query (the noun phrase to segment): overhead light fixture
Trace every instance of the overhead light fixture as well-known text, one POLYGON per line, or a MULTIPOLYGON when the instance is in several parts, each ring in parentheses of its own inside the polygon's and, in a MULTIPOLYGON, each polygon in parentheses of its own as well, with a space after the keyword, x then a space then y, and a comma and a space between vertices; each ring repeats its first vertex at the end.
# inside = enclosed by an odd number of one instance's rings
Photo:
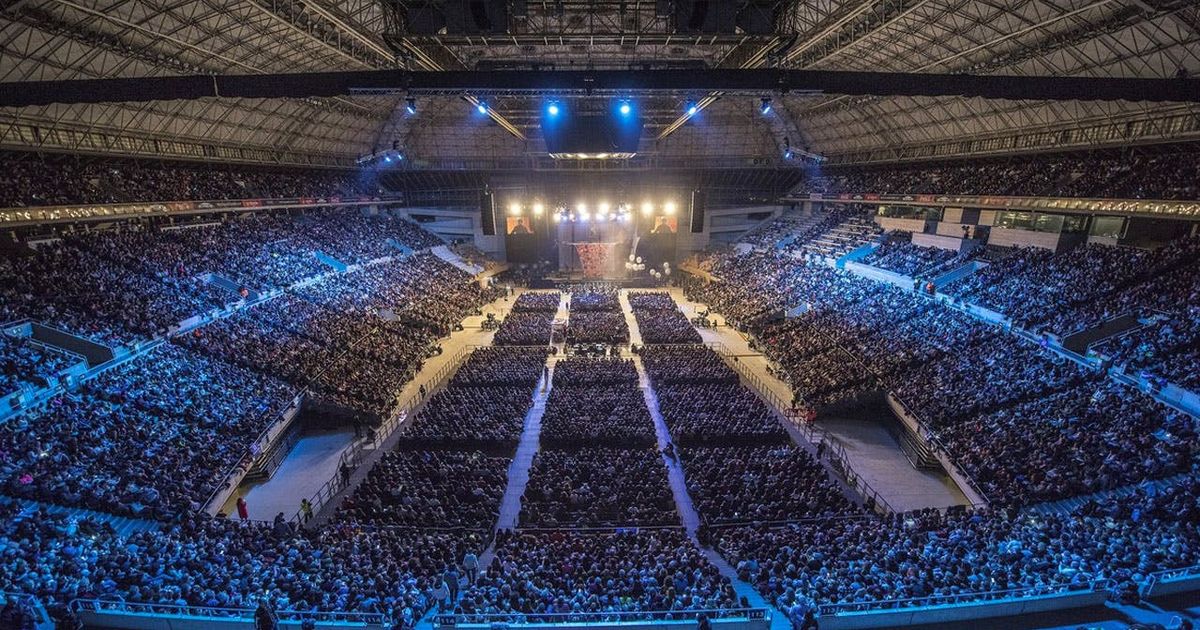
POLYGON ((698 111, 698 105, 694 103, 689 103, 686 107, 686 114, 690 117, 695 115, 698 111))
POLYGON ((513 202, 509 207, 510 214, 516 216, 521 214, 521 207, 519 203, 513 202))
POLYGON ((556 102, 553 101, 548 104, 547 109, 547 113, 551 116, 556 116, 561 112, 560 105, 556 102))
POLYGON ((417 111, 416 104, 416 99, 413 97, 407 97, 406 100, 406 104, 405 108, 407 113, 410 115, 415 115, 417 111))
POLYGON ((664 210, 665 214, 670 215, 674 215, 676 211, 676 205, 674 201, 667 201, 664 205, 664 210))
POLYGON ((477 104, 476 108, 479 113, 486 115, 488 112, 488 107, 486 103, 481 101, 477 104))
POLYGON ((532 207, 532 211, 535 216, 541 216, 544 212, 544 208, 543 204, 539 202, 535 202, 532 207))
POLYGON ((760 111, 762 115, 766 115, 770 113, 772 109, 771 100, 768 96, 761 99, 760 111))
POLYGON ((628 116, 632 111, 632 107, 629 101, 621 101, 618 107, 618 111, 623 115, 628 116))
POLYGON ((645 201, 641 206, 641 214, 646 217, 650 217, 653 213, 654 207, 651 201, 645 201))

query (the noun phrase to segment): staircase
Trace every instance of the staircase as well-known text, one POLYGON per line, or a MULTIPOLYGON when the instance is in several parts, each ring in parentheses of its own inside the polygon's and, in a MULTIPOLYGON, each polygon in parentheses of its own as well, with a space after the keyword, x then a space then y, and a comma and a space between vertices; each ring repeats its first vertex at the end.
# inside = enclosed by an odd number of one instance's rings
POLYGON ((283 436, 272 443, 267 450, 260 454, 254 461, 251 467, 243 478, 243 482, 251 482, 264 481, 270 478, 279 467, 303 435, 303 431, 298 421, 293 421, 283 436))

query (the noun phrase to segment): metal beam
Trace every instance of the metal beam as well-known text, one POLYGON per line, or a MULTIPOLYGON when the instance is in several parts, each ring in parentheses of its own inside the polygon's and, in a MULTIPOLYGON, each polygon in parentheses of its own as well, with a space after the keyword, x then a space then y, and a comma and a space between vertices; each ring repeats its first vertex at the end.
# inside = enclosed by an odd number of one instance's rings
POLYGON ((214 97, 269 98, 325 97, 358 94, 397 94, 509 95, 576 94, 594 95, 669 92, 684 94, 700 91, 755 94, 771 92, 887 96, 956 96, 1001 99, 1169 102, 1200 102, 1200 79, 1186 78, 1159 79, 1025 76, 991 76, 765 69, 755 70, 718 70, 540 71, 483 72, 473 71, 422 72, 395 70, 285 74, 154 77, 5 83, 0 91, 0 108, 65 103, 133 102, 214 97))

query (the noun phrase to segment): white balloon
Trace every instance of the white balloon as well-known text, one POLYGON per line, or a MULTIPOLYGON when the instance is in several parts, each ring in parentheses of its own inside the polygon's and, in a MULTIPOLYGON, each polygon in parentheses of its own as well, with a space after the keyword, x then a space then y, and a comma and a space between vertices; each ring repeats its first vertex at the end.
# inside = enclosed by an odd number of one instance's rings
POLYGON ((635 254, 632 254, 632 252, 629 256, 629 261, 633 262, 636 258, 635 254))
POLYGON ((667 268, 665 271, 665 273, 668 277, 671 273, 671 269, 667 268))
POLYGON ((636 262, 640 264, 641 263, 643 262, 643 258, 639 256, 637 257, 636 258, 636 262))

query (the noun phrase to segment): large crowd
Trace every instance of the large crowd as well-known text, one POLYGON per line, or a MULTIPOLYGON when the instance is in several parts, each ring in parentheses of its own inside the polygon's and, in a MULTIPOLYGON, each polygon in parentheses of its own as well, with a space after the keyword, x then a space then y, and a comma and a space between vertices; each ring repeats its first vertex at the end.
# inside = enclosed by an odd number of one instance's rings
POLYGON ((675 442, 683 446, 700 445, 734 445, 776 444, 786 441, 788 437, 775 413, 753 392, 739 383, 737 375, 716 352, 703 346, 658 347, 648 346, 641 350, 643 361, 651 378, 664 420, 675 442))
POLYGON ((0 182, 0 208, 158 201, 192 201, 271 198, 310 198, 344 195, 377 195, 380 191, 373 178, 360 171, 344 171, 242 167, 216 164, 109 159, 91 160, 75 157, 7 153, 2 155, 6 167, 0 182))
MULTIPOLYGON (((703 346, 667 293, 634 293, 629 300, 646 344, 636 349, 653 386, 641 390, 635 359, 571 357, 547 363, 549 334, 559 294, 524 294, 497 333, 496 346, 473 351, 443 389, 435 392, 323 526, 307 528, 195 516, 230 468, 246 461, 248 446, 304 388, 321 400, 380 418, 452 325, 494 297, 446 263, 423 253, 325 277, 177 337, 0 426, 0 481, 3 495, 162 521, 126 536, 88 517, 67 517, 0 498, 0 590, 33 593, 58 614, 76 597, 118 598, 138 602, 252 608, 262 600, 281 610, 379 612, 409 629, 431 609, 491 621, 529 620, 558 613, 687 612, 747 605, 682 528, 667 472, 677 462, 703 524, 698 535, 734 564, 737 572, 797 624, 824 605, 875 606, 877 601, 915 598, 922 603, 1087 589, 1096 580, 1114 580, 1123 593, 1151 572, 1200 564, 1195 419, 919 293, 863 279, 792 254, 794 250, 722 254, 706 263, 721 281, 687 283, 686 291, 750 333, 797 396, 794 405, 821 408, 879 389, 892 391, 990 500, 991 508, 877 516, 860 506, 824 465, 822 449, 792 440, 781 416, 748 388, 723 356, 703 346), (539 384, 550 388, 516 530, 491 533, 539 384), (1069 515, 1022 510, 1030 504, 1098 493, 1069 515), (1145 483, 1132 497, 1104 496, 1104 491, 1145 483), (660 410, 668 432, 657 437, 651 410, 660 410)), ((1149 309, 1144 327, 1098 348, 1116 364, 1194 384, 1194 346, 1195 241, 1186 239, 1156 253, 1079 250, 1049 256, 1017 251, 962 287, 963 294, 1009 312, 1023 277, 1030 287, 1025 320, 1053 327, 1067 316, 1095 319, 1125 307, 1149 309), (1071 265, 1095 265, 1112 273, 1090 284, 1071 265)), ((42 253, 0 258, 29 281, 84 260, 126 270, 117 286, 97 274, 81 291, 45 308, 37 284, 0 292, 4 315, 31 316, 103 339, 149 338, 171 320, 228 303, 160 265, 175 255, 145 234, 71 236, 42 253)), ((613 344, 625 322, 614 293, 599 289, 571 293, 571 328, 613 344)), ((253 290, 293 284, 311 274, 283 263, 234 274, 249 258, 225 268, 196 262, 253 290)), ((21 380, 42 378, 51 359, 33 357, 17 343, 3 354, 21 380)), ((379 229, 409 230, 401 221, 354 218, 328 232, 334 242, 379 229)), ((366 242, 319 246, 328 255, 362 263, 388 250, 366 242)), ((909 254, 896 254, 893 268, 906 269, 909 254)))
POLYGON ((776 527, 762 526, 724 528, 714 531, 715 546, 737 566, 738 573, 791 618, 800 619, 805 611, 836 603, 853 609, 873 607, 873 602, 903 600, 898 606, 984 600, 1006 595, 1035 595, 1092 589, 1093 582, 1111 579, 1120 584, 1144 580, 1151 571, 1192 566, 1200 559, 1200 534, 1194 523, 1170 518, 1117 519, 1071 516, 930 510, 887 517, 838 518, 776 527))
POLYGON ((36 247, 5 248, 0 254, 0 272, 9 279, 0 290, 0 322, 29 319, 114 346, 161 335, 191 316, 207 314, 265 290, 290 287, 303 280, 329 273, 333 268, 317 259, 318 250, 352 263, 399 254, 389 244, 389 240, 418 250, 438 243, 437 237, 406 221, 385 214, 366 216, 357 211, 329 210, 295 216, 275 213, 223 215, 184 224, 116 224, 107 229, 63 234, 33 243, 36 247))
MULTIPOLYGON (((456 610, 470 620, 473 615, 488 615, 487 620, 538 621, 539 615, 663 611, 714 610, 741 606, 732 584, 679 529, 650 529, 599 533, 501 531, 496 539, 495 559, 478 580, 467 588, 456 610)), ((553 617, 539 617, 550 622, 553 617)))
POLYGON ((333 611, 380 613, 408 628, 434 605, 437 585, 443 583, 445 571, 468 555, 481 552, 489 538, 479 531, 431 532, 397 528, 379 529, 341 523, 315 530, 231 522, 202 516, 186 518, 178 524, 121 536, 105 523, 37 510, 21 514, 16 506, 0 506, 0 538, 6 542, 0 555, 0 590, 33 594, 57 614, 74 598, 101 598, 160 604, 252 609, 265 600, 271 608, 304 612, 333 611))
POLYGON ((418 372, 424 360, 437 350, 436 339, 449 333, 453 323, 476 311, 490 296, 456 268, 433 255, 421 254, 405 260, 373 265, 352 274, 331 276, 298 291, 237 312, 172 339, 173 343, 262 372, 274 374, 296 386, 308 388, 316 396, 374 422, 387 416, 397 404, 400 390, 418 372))
POLYGON ((629 299, 631 309, 638 327, 642 342, 648 344, 696 344, 703 343, 700 335, 679 309, 671 295, 664 292, 630 292, 629 299))
POLYGON ((630 337, 629 327, 624 314, 618 311, 587 311, 573 310, 569 318, 566 329, 566 340, 568 344, 593 344, 597 343, 615 345, 628 344, 630 337))
POLYGON ((10 334, 5 331, 0 331, 0 388, 0 397, 16 391, 24 385, 39 387, 47 385, 48 379, 57 378, 62 371, 80 363, 82 358, 47 346, 34 344, 29 337, 10 334))
POLYGON ((958 251, 927 246, 919 246, 913 243, 910 233, 897 233, 892 235, 876 249, 859 262, 915 278, 932 278, 940 273, 948 271, 965 260, 964 256, 958 251))
POLYGON ((40 411, 0 423, 0 482, 6 495, 93 509, 117 514, 169 519, 198 510, 224 479, 224 475, 244 458, 251 443, 295 397, 295 390, 277 378, 169 345, 106 372, 77 390, 54 398, 40 411))
POLYGON ((520 522, 523 527, 662 525, 678 523, 674 502, 667 483, 667 475, 663 460, 655 448, 654 425, 639 387, 637 370, 631 359, 571 357, 556 362, 552 377, 553 385, 541 420, 540 450, 534 457, 522 503, 520 522))
MULTIPOLYGON (((759 346, 778 366, 774 373, 794 387, 794 406, 818 409, 877 390, 890 391, 933 432, 936 441, 997 505, 1021 505, 1096 492, 1189 469, 1196 458, 1193 423, 1134 389, 1097 384, 1099 376, 1069 360, 917 293, 774 252, 725 255, 713 266, 726 281, 690 286, 688 292, 741 317, 736 323, 757 334, 759 346), (803 304, 803 314, 778 320, 765 314, 803 304)), ((1175 288, 1162 296, 1161 322, 1111 344, 1118 361, 1133 363, 1120 353, 1141 347, 1134 343, 1184 318, 1188 305, 1165 306, 1169 300, 1187 300, 1196 272, 1193 239, 1188 238, 1153 253, 1086 246, 1059 255, 1016 251, 1012 261, 964 281, 988 291, 982 295, 1004 295, 1032 313, 1071 306, 1063 296, 1079 295, 1079 305, 1070 313, 1094 312, 1097 297, 1153 294, 1151 287, 1175 288), (1167 271, 1165 278, 1147 273, 1167 271)), ((1165 354, 1187 365, 1190 347, 1171 344, 1165 354)), ((658 393, 669 422, 670 389, 658 393)))
POLYGON ((478 349, 471 354, 445 388, 433 394, 407 430, 400 436, 403 447, 478 449, 511 455, 519 440, 527 413, 532 404, 534 390, 541 375, 547 352, 545 348, 519 348, 494 347, 478 349))
POLYGON ((584 446, 631 447, 650 447, 656 442, 652 421, 638 385, 638 373, 631 359, 570 357, 557 362, 553 375, 554 384, 542 418, 540 440, 545 448, 571 448, 584 446))
POLYGON ((1193 150, 1152 154, 1131 153, 1111 156, 1088 154, 1055 154, 934 163, 856 168, 831 169, 820 176, 807 178, 796 192, 841 193, 997 195, 1137 199, 1200 200, 1200 153, 1193 150))

